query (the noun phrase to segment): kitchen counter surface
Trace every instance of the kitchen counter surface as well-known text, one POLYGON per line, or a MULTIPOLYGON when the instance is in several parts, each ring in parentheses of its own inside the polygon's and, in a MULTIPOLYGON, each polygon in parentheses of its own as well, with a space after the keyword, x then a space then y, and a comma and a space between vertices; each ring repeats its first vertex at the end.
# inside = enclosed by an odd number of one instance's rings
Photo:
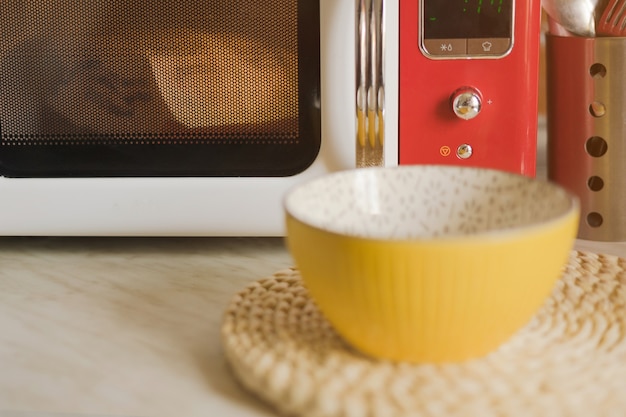
POLYGON ((144 239, 140 238, 0 238, 0 417, 41 417, 78 415, 99 416, 272 416, 272 411, 240 388, 233 378, 222 355, 219 333, 222 314, 233 295, 252 281, 293 265, 281 238, 144 239))
MULTIPOLYGON (((233 378, 222 353, 219 335, 222 314, 233 295, 252 281, 291 266, 292 262, 281 238, 185 238, 165 239, 137 238, 0 238, 0 417, 99 416, 274 416, 274 411, 241 388, 233 378)), ((626 244, 577 241, 577 249, 626 257, 626 244)))

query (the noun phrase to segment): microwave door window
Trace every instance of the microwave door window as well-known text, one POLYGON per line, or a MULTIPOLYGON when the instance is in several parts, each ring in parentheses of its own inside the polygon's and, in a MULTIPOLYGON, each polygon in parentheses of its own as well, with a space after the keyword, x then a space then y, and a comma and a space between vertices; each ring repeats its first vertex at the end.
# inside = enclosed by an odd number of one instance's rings
POLYGON ((80 2, 62 1, 36 2, 16 0, 3 2, 0 48, 0 171, 6 176, 277 176, 297 174, 308 167, 318 153, 320 142, 319 75, 319 2, 288 0, 268 2, 261 7, 257 1, 244 0, 236 1, 91 1, 88 8, 80 2))

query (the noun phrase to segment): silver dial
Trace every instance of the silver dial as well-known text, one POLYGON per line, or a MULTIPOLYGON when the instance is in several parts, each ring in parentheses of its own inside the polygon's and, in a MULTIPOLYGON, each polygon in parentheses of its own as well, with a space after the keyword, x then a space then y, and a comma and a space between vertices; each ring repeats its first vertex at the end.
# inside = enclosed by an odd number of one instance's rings
POLYGON ((475 89, 471 87, 462 87, 454 92, 452 96, 452 108, 457 117, 466 120, 472 119, 480 113, 482 106, 482 101, 480 93, 475 89))

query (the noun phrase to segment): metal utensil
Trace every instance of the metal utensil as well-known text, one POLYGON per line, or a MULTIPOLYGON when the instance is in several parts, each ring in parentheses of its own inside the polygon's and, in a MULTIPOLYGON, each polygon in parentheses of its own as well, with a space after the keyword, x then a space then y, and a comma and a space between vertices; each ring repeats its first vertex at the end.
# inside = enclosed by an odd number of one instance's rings
POLYGON ((626 0, 609 0, 601 15, 601 16, 597 23, 597 34, 605 36, 626 36, 626 0))
POLYGON ((594 37, 596 32, 595 17, 598 4, 600 0, 543 0, 542 5, 547 14, 569 32, 579 36, 594 37))

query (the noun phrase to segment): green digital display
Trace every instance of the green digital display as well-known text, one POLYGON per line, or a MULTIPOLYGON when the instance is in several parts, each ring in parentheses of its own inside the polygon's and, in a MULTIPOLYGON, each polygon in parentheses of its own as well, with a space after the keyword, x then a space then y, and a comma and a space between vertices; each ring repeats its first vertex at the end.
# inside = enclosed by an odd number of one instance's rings
POLYGON ((423 0, 423 12, 422 19, 424 39, 459 39, 482 38, 510 38, 512 34, 513 6, 513 0, 423 0))

